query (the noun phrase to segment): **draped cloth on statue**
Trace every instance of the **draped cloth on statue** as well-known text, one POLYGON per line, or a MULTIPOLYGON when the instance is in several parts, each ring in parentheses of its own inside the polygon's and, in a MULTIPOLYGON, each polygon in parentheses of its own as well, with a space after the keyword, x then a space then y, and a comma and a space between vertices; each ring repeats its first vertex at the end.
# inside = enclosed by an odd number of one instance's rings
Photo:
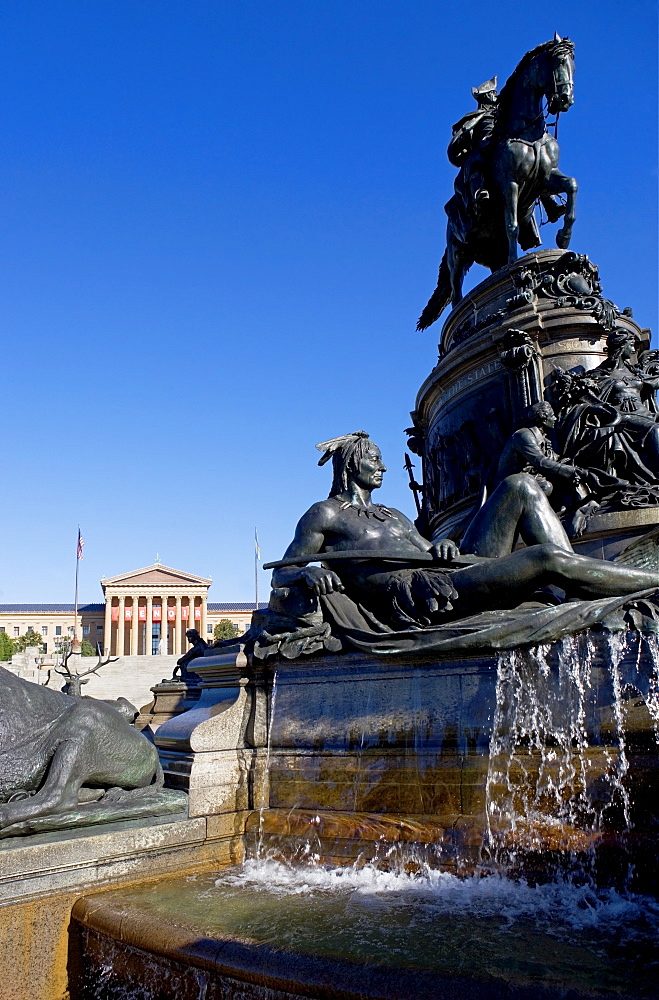
POLYGON ((320 598, 324 619, 331 624, 332 632, 357 650, 380 655, 475 653, 548 643, 597 625, 615 630, 625 628, 652 628, 654 620, 659 617, 659 595, 654 589, 622 597, 575 601, 553 606, 526 604, 512 610, 489 611, 437 626, 396 631, 390 629, 344 593, 334 593, 320 598))

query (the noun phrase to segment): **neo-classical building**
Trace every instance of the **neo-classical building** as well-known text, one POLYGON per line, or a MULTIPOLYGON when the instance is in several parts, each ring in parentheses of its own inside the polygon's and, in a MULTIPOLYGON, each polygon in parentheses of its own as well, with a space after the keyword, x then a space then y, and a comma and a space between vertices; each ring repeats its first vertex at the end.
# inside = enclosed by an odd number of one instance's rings
MULTIPOLYGON (((229 619, 242 633, 248 628, 255 605, 247 603, 208 603, 208 596, 211 580, 156 563, 147 567, 101 580, 105 603, 78 605, 78 636, 114 655, 148 656, 157 655, 180 655, 189 648, 185 635, 187 629, 196 628, 204 638, 211 642, 214 627, 221 619, 229 619)), ((32 630, 42 638, 43 653, 55 653, 65 638, 74 635, 74 604, 27 604, 22 605, 0 605, 0 629, 13 638, 32 630)))

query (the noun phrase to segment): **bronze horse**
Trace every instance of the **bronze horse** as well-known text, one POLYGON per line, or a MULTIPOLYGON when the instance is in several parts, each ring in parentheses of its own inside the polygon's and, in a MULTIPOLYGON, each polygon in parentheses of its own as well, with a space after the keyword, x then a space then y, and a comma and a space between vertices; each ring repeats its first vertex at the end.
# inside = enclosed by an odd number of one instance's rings
POLYGON ((417 323, 417 329, 424 330, 437 320, 450 301, 454 306, 461 300, 463 278, 474 261, 494 271, 517 259, 517 244, 525 251, 541 244, 533 208, 539 199, 548 211, 549 222, 564 214, 563 224, 556 236, 557 246, 565 250, 569 245, 574 221, 577 181, 558 170, 559 148, 556 138, 546 130, 546 113, 558 115, 573 105, 574 46, 570 39, 557 36, 526 53, 502 89, 498 102, 493 136, 486 149, 482 151, 484 172, 489 195, 487 202, 475 208, 459 187, 460 177, 456 183, 456 192, 447 204, 447 247, 440 266, 437 286, 417 323), (559 206, 553 198, 560 193, 566 196, 565 207, 559 206))

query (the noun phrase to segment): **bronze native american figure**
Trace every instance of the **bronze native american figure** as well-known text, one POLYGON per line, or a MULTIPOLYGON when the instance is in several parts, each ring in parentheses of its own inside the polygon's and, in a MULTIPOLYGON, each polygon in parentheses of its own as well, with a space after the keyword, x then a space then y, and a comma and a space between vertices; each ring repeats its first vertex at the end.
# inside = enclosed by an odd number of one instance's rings
MULTIPOLYGON (((278 653, 288 659, 325 650, 335 653, 342 643, 368 652, 391 653, 513 647, 521 643, 550 641, 593 624, 659 587, 654 536, 646 542, 654 554, 637 569, 633 546, 616 563, 575 553, 564 529, 547 498, 545 486, 526 471, 505 476, 486 503, 472 516, 458 547, 450 537, 424 538, 403 512, 372 502, 371 493, 380 487, 386 469, 379 449, 362 430, 323 442, 321 464, 332 459, 334 476, 328 498, 315 503, 302 517, 283 559, 263 567, 276 569, 267 618, 257 621, 244 638, 259 660, 278 653), (525 608, 537 589, 550 586, 564 590, 566 603, 558 606, 525 608), (516 549, 518 536, 527 546, 516 549)), ((579 471, 573 466, 565 469, 571 478, 579 471)))

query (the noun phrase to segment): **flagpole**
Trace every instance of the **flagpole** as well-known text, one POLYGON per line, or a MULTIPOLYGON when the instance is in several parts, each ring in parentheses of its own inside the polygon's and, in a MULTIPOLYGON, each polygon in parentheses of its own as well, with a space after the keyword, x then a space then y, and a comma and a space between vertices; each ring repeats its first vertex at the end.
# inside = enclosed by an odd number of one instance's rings
POLYGON ((254 564, 255 595, 255 610, 258 610, 259 605, 258 600, 258 564, 260 557, 260 550, 258 540, 257 528, 255 527, 254 539, 255 543, 254 564))
POLYGON ((74 614, 74 646, 77 641, 78 613, 78 580, 80 556, 80 526, 78 526, 78 532, 76 550, 76 560, 75 583, 74 614))

